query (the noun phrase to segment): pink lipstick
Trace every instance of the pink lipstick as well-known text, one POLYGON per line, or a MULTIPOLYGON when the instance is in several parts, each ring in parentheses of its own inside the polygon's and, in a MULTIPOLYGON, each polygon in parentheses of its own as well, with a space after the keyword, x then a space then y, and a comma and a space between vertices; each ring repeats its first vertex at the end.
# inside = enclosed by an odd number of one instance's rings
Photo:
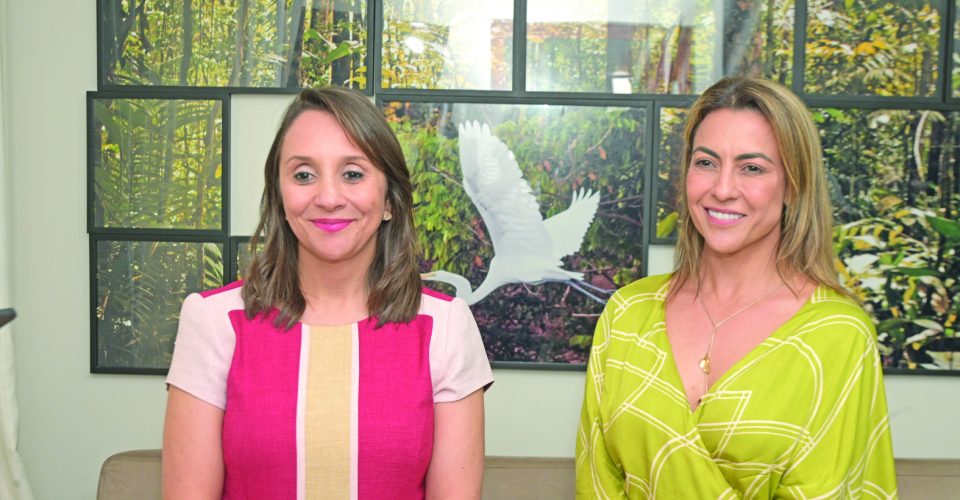
POLYGON ((342 230, 352 223, 352 219, 316 219, 311 221, 316 227, 324 231, 334 233, 342 230))

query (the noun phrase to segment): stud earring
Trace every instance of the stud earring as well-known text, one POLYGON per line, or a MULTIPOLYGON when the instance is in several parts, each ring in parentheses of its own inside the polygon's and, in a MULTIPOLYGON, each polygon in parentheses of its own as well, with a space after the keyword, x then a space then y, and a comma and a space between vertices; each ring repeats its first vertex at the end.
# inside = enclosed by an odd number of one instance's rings
POLYGON ((389 221, 392 219, 392 215, 390 211, 385 211, 384 215, 383 216, 383 221, 389 221))

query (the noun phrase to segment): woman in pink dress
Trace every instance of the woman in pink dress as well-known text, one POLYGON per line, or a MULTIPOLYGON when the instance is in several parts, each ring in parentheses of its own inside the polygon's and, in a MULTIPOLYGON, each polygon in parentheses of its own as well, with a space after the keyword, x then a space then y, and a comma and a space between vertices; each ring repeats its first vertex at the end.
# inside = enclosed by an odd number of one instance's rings
POLYGON ((479 498, 483 467, 483 390, 492 383, 492 375, 474 319, 464 302, 421 288, 412 211, 412 187, 401 147, 381 114, 366 97, 342 87, 303 91, 287 110, 267 158, 260 221, 250 246, 263 245, 241 282, 189 296, 184 303, 168 381, 169 390, 163 445, 164 498, 361 498, 479 498))

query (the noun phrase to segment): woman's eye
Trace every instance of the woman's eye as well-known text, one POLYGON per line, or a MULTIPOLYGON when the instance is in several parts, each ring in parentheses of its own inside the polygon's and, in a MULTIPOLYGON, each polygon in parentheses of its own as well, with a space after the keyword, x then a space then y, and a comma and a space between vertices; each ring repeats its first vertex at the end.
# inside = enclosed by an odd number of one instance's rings
POLYGON ((350 170, 351 171, 345 171, 343 175, 346 180, 351 181, 357 181, 363 178, 364 174, 362 172, 350 170))
POLYGON ((703 169, 704 168, 710 168, 713 166, 713 162, 708 159, 702 158, 694 161, 694 165, 699 168, 703 169))
POLYGON ((763 168, 757 165, 752 164, 748 164, 743 167, 744 171, 750 174, 758 174, 763 172, 764 170, 763 168))
POLYGON ((310 172, 304 171, 298 171, 293 174, 294 180, 298 182, 307 182, 311 180, 313 176, 310 172))

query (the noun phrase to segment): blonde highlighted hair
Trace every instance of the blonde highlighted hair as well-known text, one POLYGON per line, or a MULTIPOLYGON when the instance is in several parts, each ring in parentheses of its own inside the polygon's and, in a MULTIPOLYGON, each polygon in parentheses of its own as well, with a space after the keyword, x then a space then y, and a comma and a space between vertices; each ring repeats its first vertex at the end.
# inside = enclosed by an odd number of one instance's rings
POLYGON ((753 110, 764 116, 773 130, 786 176, 786 201, 781 220, 781 234, 775 262, 780 275, 798 273, 848 296, 848 292, 840 285, 835 267, 832 240, 833 215, 828 190, 819 134, 805 105, 792 91, 777 83, 754 77, 728 77, 716 82, 701 95, 689 110, 683 137, 681 172, 678 182, 679 228, 675 262, 675 290, 691 279, 699 281, 701 255, 705 240, 694 226, 688 206, 686 179, 692 158, 693 141, 699 126, 707 115, 719 109, 753 110))

